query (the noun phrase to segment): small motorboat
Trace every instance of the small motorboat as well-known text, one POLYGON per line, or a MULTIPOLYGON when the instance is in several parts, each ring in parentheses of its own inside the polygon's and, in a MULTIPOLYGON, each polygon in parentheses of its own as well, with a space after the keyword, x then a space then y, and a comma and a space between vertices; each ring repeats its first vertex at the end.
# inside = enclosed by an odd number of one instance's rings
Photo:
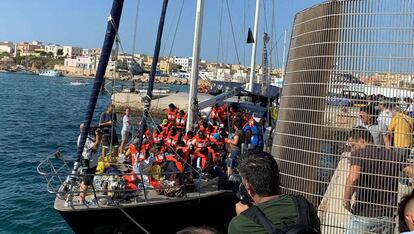
POLYGON ((76 81, 72 81, 71 80, 70 85, 75 86, 79 86, 88 85, 88 83, 86 81, 82 80, 74 80, 76 81))
POLYGON ((39 76, 57 77, 62 76, 62 73, 60 71, 52 70, 49 70, 39 73, 39 76))

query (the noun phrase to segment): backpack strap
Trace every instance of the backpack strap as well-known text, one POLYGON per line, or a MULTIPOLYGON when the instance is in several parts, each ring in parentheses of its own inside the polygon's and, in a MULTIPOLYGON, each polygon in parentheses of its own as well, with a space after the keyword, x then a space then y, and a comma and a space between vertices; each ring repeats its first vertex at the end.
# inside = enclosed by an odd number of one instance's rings
POLYGON ((298 220, 297 223, 300 224, 310 225, 310 221, 309 214, 310 210, 309 209, 309 204, 307 200, 302 196, 296 195, 291 195, 291 197, 296 207, 297 212, 298 216, 298 220))
POLYGON ((264 227, 267 233, 275 234, 282 233, 283 233, 282 230, 277 228, 265 215, 257 206, 253 205, 250 208, 240 214, 242 215, 253 221, 257 224, 264 227))
POLYGON ((313 227, 311 223, 310 214, 311 210, 310 208, 310 204, 303 196, 297 195, 290 195, 295 205, 298 216, 298 220, 297 220, 296 224, 288 226, 284 228, 283 229, 284 233, 289 234, 307 233, 310 234, 319 234, 320 232, 313 227))

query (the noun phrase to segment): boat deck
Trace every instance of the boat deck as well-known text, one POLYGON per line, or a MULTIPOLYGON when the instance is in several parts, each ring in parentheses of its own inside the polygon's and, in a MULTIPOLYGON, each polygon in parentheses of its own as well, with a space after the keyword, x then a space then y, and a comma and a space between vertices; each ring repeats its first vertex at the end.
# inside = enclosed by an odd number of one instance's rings
MULTIPOLYGON (((78 196, 74 196, 71 203, 70 201, 67 205, 65 200, 58 197, 56 197, 55 202, 55 209, 62 212, 69 211, 79 211, 93 209, 98 209, 113 208, 118 206, 122 208, 134 207, 139 206, 145 206, 157 204, 161 204, 180 201, 185 201, 212 196, 213 196, 227 192, 229 191, 224 190, 218 190, 217 180, 211 180, 209 181, 201 180, 201 182, 198 187, 198 188, 186 193, 186 195, 182 197, 169 197, 164 195, 160 195, 156 190, 152 189, 145 189, 145 196, 144 193, 144 189, 141 189, 136 192, 135 197, 128 201, 124 201, 117 203, 113 202, 110 197, 99 192, 97 194, 98 205, 94 204, 91 205, 81 204, 78 203, 78 196)), ((86 197, 86 201, 92 201, 94 198, 93 192, 90 188, 86 197)))

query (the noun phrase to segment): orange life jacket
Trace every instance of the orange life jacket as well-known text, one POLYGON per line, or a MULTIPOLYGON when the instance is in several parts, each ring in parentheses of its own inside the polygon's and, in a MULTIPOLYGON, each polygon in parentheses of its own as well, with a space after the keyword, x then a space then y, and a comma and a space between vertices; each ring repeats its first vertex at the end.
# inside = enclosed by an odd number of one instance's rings
POLYGON ((170 133, 167 138, 165 140, 165 145, 168 146, 175 147, 177 144, 179 140, 180 134, 177 133, 173 136, 172 137, 170 133))
POLYGON ((168 107, 167 112, 167 120, 170 122, 174 123, 176 118, 176 116, 178 112, 178 108, 175 108, 172 112, 168 107))
POLYGON ((188 159, 189 151, 187 146, 177 146, 176 149, 177 152, 180 148, 182 150, 184 154, 182 158, 186 161, 188 159))
POLYGON ((208 140, 206 138, 202 139, 198 136, 196 136, 194 140, 195 144, 194 147, 198 149, 201 149, 207 146, 207 142, 208 140))
POLYGON ((182 173, 184 172, 184 167, 183 163, 182 163, 178 160, 177 159, 174 155, 169 155, 166 157, 166 161, 174 162, 177 169, 182 173))
POLYGON ((212 157, 212 161, 216 163, 218 158, 219 158, 220 154, 219 152, 215 151, 210 147, 208 147, 208 153, 210 153, 212 157))
POLYGON ((176 117, 175 123, 176 123, 177 128, 181 129, 185 128, 186 124, 186 122, 187 114, 186 114, 183 116, 182 116, 178 113, 176 117))

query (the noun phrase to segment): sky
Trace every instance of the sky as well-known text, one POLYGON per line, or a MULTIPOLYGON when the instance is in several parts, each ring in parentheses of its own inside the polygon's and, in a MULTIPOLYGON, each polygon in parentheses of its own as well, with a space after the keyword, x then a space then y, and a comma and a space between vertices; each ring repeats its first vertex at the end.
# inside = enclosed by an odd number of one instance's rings
MULTIPOLYGON (((16 42, 37 40, 47 43, 55 43, 89 48, 102 47, 107 20, 113 0, 0 0, 0 6, 2 18, 0 22, 0 41, 11 41, 16 42)), ((217 62, 250 64, 251 44, 246 44, 247 31, 249 27, 253 29, 255 6, 255 0, 205 0, 205 6, 201 48, 201 58, 217 62)), ((155 41, 162 4, 162 0, 125 0, 120 27, 120 36, 123 49, 128 53, 132 53, 133 43, 135 39, 135 53, 153 54, 155 41), (138 3, 139 2, 137 35, 134 39, 134 30, 138 3)), ((272 46, 272 65, 278 67, 282 67, 283 41, 284 30, 288 35, 287 45, 288 49, 291 28, 295 14, 304 9, 325 1, 320 0, 262 0, 259 28, 258 52, 257 63, 261 64, 262 39, 264 30, 270 35, 273 27, 272 46), (273 1, 275 18, 272 28, 272 10, 273 1)), ((170 0, 168 7, 161 51, 161 55, 165 56, 172 55, 189 57, 192 53, 196 0, 170 0), (182 6, 180 21, 178 20, 182 6)))

